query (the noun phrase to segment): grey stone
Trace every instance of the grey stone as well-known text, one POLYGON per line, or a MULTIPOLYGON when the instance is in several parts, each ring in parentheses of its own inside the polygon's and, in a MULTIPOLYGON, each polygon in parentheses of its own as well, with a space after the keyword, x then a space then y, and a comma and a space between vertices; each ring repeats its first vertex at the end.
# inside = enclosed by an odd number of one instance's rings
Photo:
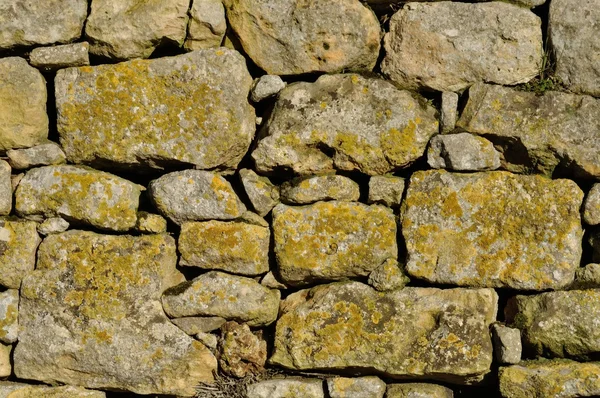
POLYGON ((236 220, 250 225, 252 225, 259 226, 265 228, 269 228, 270 224, 262 217, 251 211, 246 211, 236 220))
POLYGON ((383 398, 386 391, 386 384, 379 378, 375 376, 374 376, 352 378, 340 377, 331 378, 327 379, 327 385, 330 398, 383 398))
POLYGON ((575 279, 573 283, 570 287, 570 289, 600 289, 600 264, 592 263, 582 267, 578 268, 575 275, 575 279))
POLYGON ((184 44, 186 50, 191 51, 214 47, 219 47, 223 41, 227 28, 227 24, 225 16, 225 10, 221 0, 193 0, 190 11, 190 17, 188 27, 188 34, 184 44))
POLYGON ((321 379, 313 379, 293 377, 286 377, 288 378, 266 380, 248 386, 246 398, 325 398, 321 379))
POLYGON ((14 289, 20 288, 22 278, 34 269, 36 260, 36 250, 41 240, 36 229, 37 223, 30 221, 4 219, 0 219, 0 246, 2 249, 0 252, 0 285, 14 289))
POLYGON ((369 274, 368 283, 370 285, 378 291, 389 291, 403 288, 410 280, 405 274, 400 265, 396 259, 388 259, 383 264, 376 268, 369 274))
MULTIPOLYGON (((9 377, 12 373, 11 354, 13 347, 12 345, 6 345, 0 342, 0 378, 9 377)), ((2 392, 0 384, 0 397, 2 392)))
POLYGON ((439 135, 432 138, 427 155, 428 165, 433 168, 442 168, 459 171, 475 171, 496 170, 501 166, 500 153, 496 150, 491 142, 484 138, 467 133, 458 133, 460 134, 439 135))
POLYGON ((30 148, 9 150, 7 152, 8 161, 12 168, 19 170, 29 169, 33 167, 49 165, 56 165, 66 163, 66 156, 60 146, 54 143, 49 143, 45 144, 39 145, 30 148))
POLYGON ((199 333, 206 333, 211 332, 220 328, 226 321, 224 318, 218 317, 184 317, 182 318, 177 318, 171 319, 172 322, 189 335, 195 335, 199 333))
POLYGON ((0 215, 9 215, 12 209, 13 195, 12 183, 11 174, 11 168, 9 164, 3 160, 0 160, 0 215))
POLYGON ((457 112, 459 96, 453 92, 443 92, 441 98, 441 113, 440 118, 441 132, 446 133, 452 131, 455 127, 456 122, 457 118, 457 112))
POLYGON ((40 397, 47 398, 106 398, 105 392, 100 391, 96 391, 74 386, 58 386, 54 387, 41 385, 34 385, 4 381, 0 381, 0 398, 36 398, 40 397))
POLYGON ((279 203, 280 197, 279 188, 270 182, 270 180, 266 177, 260 176, 250 169, 241 169, 239 172, 240 179, 244 187, 246 193, 255 211, 263 217, 269 213, 273 207, 279 203))
MULTIPOLYGON (((398 0, 369 0, 365 1, 375 10, 389 10, 389 7, 398 4, 398 0)), ((510 0, 509 3, 512 3, 525 6, 531 8, 539 6, 545 3, 547 0, 510 0)), ((417 1, 448 1, 446 0, 414 0, 417 1)), ((471 2, 484 2, 490 0, 474 0, 471 2)))
POLYGON ((55 70, 70 67, 86 66, 90 64, 89 55, 89 45, 87 42, 83 42, 51 47, 41 47, 33 49, 30 55, 30 62, 32 66, 42 69, 49 70, 55 70))
POLYGON ((600 224, 600 183, 598 184, 594 184, 589 192, 586 197, 584 203, 583 219, 586 224, 591 225, 596 225, 600 224))
POLYGON ((403 384, 392 384, 388 385, 386 398, 453 398, 454 396, 452 390, 446 387, 434 384, 420 383, 407 383, 403 384))
POLYGON ((281 202, 288 204, 308 204, 320 201, 334 200, 345 201, 358 201, 360 194, 359 185, 351 179, 347 177, 339 175, 326 175, 322 176, 302 177, 283 183, 280 188, 281 202))
POLYGON ((150 234, 156 234, 163 233, 167 231, 167 220, 163 217, 159 215, 146 212, 138 212, 136 224, 135 228, 138 232, 150 234))
POLYGON ((496 323, 493 324, 491 329, 496 359, 500 364, 516 364, 520 362, 522 353, 521 333, 519 329, 511 328, 501 324, 496 323))
POLYGON ((251 100, 256 103, 260 102, 268 98, 272 97, 276 95, 284 88, 285 88, 286 84, 279 76, 275 75, 264 75, 254 81, 251 93, 251 100))
POLYGON ((381 66, 382 71, 392 80, 408 89, 425 89, 441 91, 461 91, 476 82, 483 81, 507 85, 513 85, 526 82, 538 75, 542 57, 542 34, 540 18, 528 9, 498 1, 473 4, 445 1, 430 3, 411 2, 394 14, 390 21, 390 32, 386 34, 384 41, 386 54, 381 66))
POLYGON ((40 224, 38 225, 37 229, 39 234, 45 236, 52 234, 65 232, 70 226, 69 222, 60 217, 52 217, 46 219, 40 224))
POLYGON ((268 121, 261 132, 262 137, 252 155, 258 171, 265 174, 276 170, 289 171, 302 175, 324 174, 336 170, 358 171, 370 175, 384 174, 409 165, 423 155, 429 139, 438 132, 437 111, 416 94, 398 89, 388 81, 375 78, 367 78, 354 74, 323 75, 314 83, 298 83, 290 85, 281 91, 268 121))
POLYGON ((18 185, 23 177, 24 177, 25 173, 18 173, 20 174, 15 174, 11 175, 11 185, 12 193, 14 193, 15 192, 18 185))
POLYGON ((382 176, 372 176, 369 181, 369 186, 368 203, 373 204, 375 203, 382 204, 389 207, 399 207, 401 204, 403 194, 405 187, 405 180, 404 178, 387 175, 382 176))
POLYGON ((214 352, 217 349, 218 345, 218 337, 215 335, 210 333, 198 332, 194 337, 203 344, 214 352))
POLYGON ((19 291, 16 289, 9 289, 0 293, 0 341, 6 344, 11 344, 16 342, 18 337, 18 332, 19 326, 18 321, 19 291))
POLYGON ((260 283, 264 286, 272 289, 276 289, 283 290, 288 289, 288 286, 279 281, 272 271, 270 271, 261 279, 260 283))
POLYGON ((262 331, 253 333, 247 324, 239 324, 235 322, 227 322, 221 328, 220 347, 219 364, 221 370, 227 374, 238 378, 242 378, 254 375, 258 375, 264 372, 264 368, 267 358, 267 343, 262 336, 262 331))
POLYGON ((231 220, 239 217, 247 210, 240 200, 229 182, 219 175, 211 172, 198 170, 185 170, 167 174, 151 182, 148 188, 148 192, 152 201, 161 214, 180 225, 187 221, 218 219, 219 220, 231 220))

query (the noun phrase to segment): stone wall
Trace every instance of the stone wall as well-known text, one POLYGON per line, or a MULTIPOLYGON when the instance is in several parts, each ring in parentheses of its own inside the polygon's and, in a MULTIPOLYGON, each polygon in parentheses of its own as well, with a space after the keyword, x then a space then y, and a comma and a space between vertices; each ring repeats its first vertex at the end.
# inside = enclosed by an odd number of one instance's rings
POLYGON ((600 264, 600 171, 600 4, 599 0, 425 1, 366 0, 95 0, 0 0, 0 389, 0 397, 124 397, 145 395, 220 398, 580 397, 600 395, 600 264))

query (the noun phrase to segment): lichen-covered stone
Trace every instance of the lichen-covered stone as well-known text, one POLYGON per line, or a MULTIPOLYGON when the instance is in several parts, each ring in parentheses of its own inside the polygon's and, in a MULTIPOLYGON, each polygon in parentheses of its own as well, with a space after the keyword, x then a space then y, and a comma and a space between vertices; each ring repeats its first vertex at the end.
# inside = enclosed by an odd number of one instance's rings
POLYGON ((273 289, 285 290, 289 287, 278 280, 278 279, 272 271, 270 271, 261 279, 260 284, 264 286, 273 289))
POLYGON ((255 114, 247 99, 252 82, 243 57, 235 51, 221 48, 196 51, 182 55, 149 60, 136 60, 117 64, 65 69, 58 72, 55 81, 60 140, 70 162, 120 167, 137 166, 160 168, 171 165, 190 164, 202 169, 234 169, 247 151, 255 132, 255 114))
POLYGON ((17 342, 18 332, 18 317, 19 295, 19 291, 16 289, 10 289, 0 293, 0 341, 7 344, 11 344, 17 342))
POLYGON ((496 359, 500 364, 516 364, 520 362, 522 353, 521 333, 519 329, 511 328, 501 324, 496 323, 493 324, 491 329, 496 359))
POLYGON ((86 66, 90 64, 89 55, 89 45, 87 42, 83 42, 51 47, 41 47, 33 49, 30 55, 30 61, 31 65, 44 70, 55 70, 70 67, 86 66))
MULTIPOLYGON (((389 10, 390 6, 397 4, 397 0, 367 0, 366 2, 372 7, 377 10, 389 10)), ((511 0, 507 2, 525 6, 531 8, 544 4, 547 0, 511 0)), ((483 2, 489 0, 474 0, 471 2, 483 2)), ((445 0, 420 0, 423 1, 447 1, 445 0)))
POLYGON ((569 288, 572 289, 600 289, 600 264, 592 263, 582 267, 578 268, 575 275, 575 279, 573 283, 569 288))
POLYGON ((260 326, 269 325, 277 319, 280 297, 280 291, 268 289, 252 279, 226 274, 215 270, 201 275, 193 280, 174 287, 166 291, 162 298, 163 307, 168 316, 175 318, 197 316, 215 316, 246 323, 250 326, 260 326))
POLYGON ((561 289, 572 282, 581 257, 582 230, 579 211, 584 194, 572 180, 552 180, 539 176, 521 176, 501 171, 469 174, 450 173, 440 170, 413 173, 404 205, 402 229, 408 253, 406 269, 410 276, 431 282, 464 286, 499 287, 528 290, 561 289))
POLYGON ((332 398, 383 398, 386 391, 386 384, 379 378, 375 376, 368 376, 366 377, 349 378, 345 377, 338 377, 327 379, 327 385, 329 396, 332 398))
POLYGON ((505 87, 480 83, 473 85, 469 90, 469 99, 457 124, 466 131, 484 136, 488 139, 503 145, 504 158, 508 162, 503 166, 513 172, 539 172, 551 175, 557 166, 565 168, 577 177, 600 179, 600 143, 597 133, 600 128, 600 119, 596 117, 600 112, 600 99, 561 92, 549 91, 540 97, 532 92, 520 91, 505 87))
POLYGON ((28 273, 34 269, 36 260, 36 250, 41 240, 36 229, 37 223, 30 221, 14 221, 6 219, 0 219, 0 285, 14 289, 20 288, 22 278, 28 273))
POLYGON ((269 173, 277 170, 290 171, 302 175, 310 175, 341 170, 357 170, 369 175, 383 174, 410 164, 423 155, 429 139, 438 132, 438 123, 435 109, 416 94, 398 89, 391 83, 381 79, 364 77, 355 74, 323 75, 314 83, 300 83, 289 85, 280 92, 272 113, 264 128, 263 135, 252 155, 259 172, 269 173))
MULTIPOLYGON (((30 147, 41 143, 47 139, 49 122, 46 111, 47 93, 45 79, 39 71, 29 65, 25 59, 17 57, 0 58, 0 150, 4 151, 9 149, 30 147)), ((7 0, 0 0, 0 27, 2 16, 2 6, 7 0)))
POLYGON ((224 318, 218 317, 184 317, 182 318, 177 318, 171 319, 172 322, 189 335, 195 335, 199 333, 204 333, 211 332, 220 328, 226 321, 224 318))
POLYGON ((222 371, 232 376, 240 378, 259 374, 264 371, 264 366, 267 359, 267 343, 262 337, 262 331, 253 333, 247 324, 241 324, 231 321, 224 324, 221 328, 219 364, 222 371))
POLYGON ((85 34, 91 45, 90 51, 94 54, 121 60, 135 58, 148 58, 158 46, 171 43, 181 47, 185 39, 188 20, 187 13, 191 3, 187 0, 160 0, 152 1, 126 0, 92 0, 91 9, 86 23, 85 34))
POLYGON ((38 225, 37 230, 40 235, 45 236, 52 234, 65 232, 70 226, 69 222, 60 217, 52 217, 46 219, 38 225))
POLYGON ((211 172, 196 170, 185 170, 167 174, 149 183, 148 191, 152 201, 161 214, 180 225, 187 221, 218 219, 219 220, 231 220, 239 217, 247 210, 240 200, 229 182, 219 175, 211 172))
POLYGON ((0 215, 9 215, 12 209, 13 195, 11 172, 12 171, 10 166, 5 160, 0 160, 0 215))
POLYGON ((388 291, 402 288, 411 281, 405 274, 397 260, 393 259, 388 259, 381 265, 374 270, 369 274, 368 283, 370 285, 378 291, 388 291))
POLYGON ((390 20, 390 32, 386 34, 384 41, 386 54, 381 66, 383 72, 392 80, 406 88, 445 91, 461 91, 478 81, 510 85, 527 82, 538 75, 542 59, 542 34, 540 18, 527 9, 499 1, 474 4, 444 1, 431 3, 411 2, 395 13, 390 20))
POLYGON ((217 352, 216 351, 218 347, 218 337, 215 335, 210 333, 200 332, 194 336, 194 337, 203 344, 207 347, 213 352, 217 352))
POLYGON ((79 166, 63 165, 36 168, 28 171, 17 187, 15 205, 17 214, 26 217, 40 216, 51 217, 60 216, 72 222, 87 224, 104 230, 126 231, 135 226, 141 186, 111 174, 79 166))
POLYGON ((254 82, 251 93, 251 100, 256 103, 277 95, 284 87, 285 89, 286 83, 277 75, 263 75, 254 82))
POLYGON ((18 170, 28 169, 33 167, 49 165, 56 165, 66 163, 66 156, 59 145, 51 142, 44 144, 31 147, 32 148, 8 150, 6 154, 11 167, 18 170))
POLYGON ((595 362, 589 363, 581 363, 565 360, 539 360, 535 361, 524 361, 517 365, 506 367, 501 367, 499 371, 500 391, 503 398, 520 398, 543 397, 563 398, 592 397, 600 395, 600 363, 595 362))
POLYGON ((358 201, 360 194, 359 185, 351 179, 347 177, 339 175, 326 175, 322 176, 315 176, 303 178, 301 177, 282 184, 280 189, 281 201, 287 204, 308 204, 320 201, 332 200, 347 201, 358 201))
POLYGON ((600 224, 600 183, 598 184, 594 184, 589 192, 586 197, 584 204, 583 219, 586 224, 591 225, 596 225, 600 224))
POLYGON ((453 398, 454 396, 452 390, 446 387, 438 385, 425 383, 407 383, 403 384, 390 384, 387 388, 386 398, 453 398))
POLYGON ((80 37, 87 14, 87 0, 47 0, 41 1, 19 0, 0 0, 0 50, 20 46, 45 45, 49 44, 70 42, 80 37))
POLYGON ((270 231, 268 227, 263 227, 242 222, 206 221, 208 222, 186 222, 182 226, 178 241, 178 248, 181 254, 180 265, 191 266, 209 270, 222 270, 230 273, 253 276, 269 272, 269 255, 270 231))
POLYGON ((360 71, 371 71, 375 65, 379 54, 381 29, 375 14, 357 0, 317 0, 310 2, 295 0, 225 0, 228 21, 239 39, 244 50, 255 63, 269 74, 278 75, 287 75, 317 72, 337 73, 343 70, 360 71))
POLYGON ((15 373, 17 377, 51 383, 66 383, 90 388, 126 390, 139 394, 167 394, 193 396, 198 383, 212 381, 212 371, 216 369, 216 360, 206 347, 189 337, 166 318, 160 304, 161 293, 167 288, 181 282, 183 277, 176 269, 176 249, 174 239, 167 235, 111 236, 82 231, 72 231, 47 237, 40 246, 36 270, 32 272, 23 280, 19 310, 19 342, 14 354, 15 373))
POLYGON ((286 377, 288 378, 274 379, 259 382, 248 386, 247 391, 246 398, 325 398, 322 380, 318 379, 313 379, 293 377, 286 377))
POLYGON ((441 103, 440 122, 441 132, 446 133, 452 131, 455 127, 457 118, 459 95, 453 92, 443 92, 441 98, 442 98, 441 103))
POLYGON ((375 203, 382 204, 389 207, 399 207, 401 204, 403 194, 405 187, 405 180, 404 178, 387 175, 382 176, 372 176, 369 180, 369 184, 368 203, 372 204, 375 203))
POLYGON ((501 165, 500 154, 494 147, 490 141, 484 138, 467 133, 458 133, 460 134, 439 135, 432 138, 427 154, 427 158, 429 166, 437 169, 441 168, 459 171, 481 171, 498 169, 501 165))
POLYGON ((54 387, 41 385, 33 385, 4 381, 0 381, 0 397, 5 398, 91 398, 106 398, 106 392, 89 390, 84 388, 73 386, 58 386, 54 387))
POLYGON ((273 207, 279 203, 280 197, 279 188, 275 185, 266 177, 260 176, 250 169, 241 169, 239 172, 240 179, 247 195, 254 209, 259 215, 263 217, 271 211, 273 207))
POLYGON ((284 283, 294 286, 298 286, 320 281, 335 280, 367 275, 389 258, 397 258, 396 227, 395 218, 391 210, 377 205, 370 206, 359 203, 332 201, 330 202, 318 202, 312 205, 296 207, 280 204, 273 209, 273 218, 274 250, 281 278, 284 283))
POLYGON ((191 51, 215 47, 219 47, 223 41, 227 28, 227 23, 225 15, 225 10, 221 0, 193 0, 190 10, 190 17, 188 27, 188 32, 184 46, 186 50, 191 51))
POLYGON ((158 234, 163 233, 167 231, 167 220, 163 217, 157 214, 154 214, 142 211, 137 213, 137 219, 135 228, 138 232, 152 234, 158 234))
MULTIPOLYGON (((13 348, 13 345, 6 345, 0 342, 0 378, 4 378, 9 377, 12 373, 11 353, 13 348)), ((0 388, 0 397, 2 392, 0 388)))

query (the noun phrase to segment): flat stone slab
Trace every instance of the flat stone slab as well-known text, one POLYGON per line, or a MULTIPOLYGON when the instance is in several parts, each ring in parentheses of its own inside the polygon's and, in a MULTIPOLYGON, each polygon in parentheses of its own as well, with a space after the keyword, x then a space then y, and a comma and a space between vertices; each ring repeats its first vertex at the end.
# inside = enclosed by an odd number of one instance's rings
POLYGON ((379 378, 375 376, 369 376, 365 377, 350 378, 344 377, 338 377, 327 379, 327 389, 331 398, 383 398, 386 391, 386 384, 379 378))
POLYGON ((500 171, 468 174, 451 173, 439 170, 417 172, 412 175, 404 204, 402 230, 408 253, 406 269, 411 276, 430 282, 463 286, 498 287, 527 290, 562 289, 572 282, 581 258, 582 229, 579 210, 583 199, 583 193, 573 181, 564 179, 552 180, 539 176, 522 176, 500 171))
POLYGON ((70 67, 86 66, 90 64, 89 55, 89 43, 85 42, 80 43, 76 43, 50 47, 38 47, 31 51, 30 58, 31 65, 41 69, 49 70, 53 70, 70 67))
POLYGON ((55 387, 40 385, 32 385, 28 384, 4 381, 0 381, 0 397, 5 398, 36 398, 40 397, 49 398, 105 398, 106 396, 105 392, 89 390, 84 388, 73 386, 59 386, 55 387))

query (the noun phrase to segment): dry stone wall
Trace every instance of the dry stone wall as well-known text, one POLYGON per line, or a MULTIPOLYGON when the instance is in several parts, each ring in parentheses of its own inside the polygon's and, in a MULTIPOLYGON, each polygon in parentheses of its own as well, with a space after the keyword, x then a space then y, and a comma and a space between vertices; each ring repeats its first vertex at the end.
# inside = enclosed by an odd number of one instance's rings
POLYGON ((561 397, 600 396, 600 1, 594 0, 434 1, 366 0, 0 0, 0 398, 56 397, 346 398, 561 397))

